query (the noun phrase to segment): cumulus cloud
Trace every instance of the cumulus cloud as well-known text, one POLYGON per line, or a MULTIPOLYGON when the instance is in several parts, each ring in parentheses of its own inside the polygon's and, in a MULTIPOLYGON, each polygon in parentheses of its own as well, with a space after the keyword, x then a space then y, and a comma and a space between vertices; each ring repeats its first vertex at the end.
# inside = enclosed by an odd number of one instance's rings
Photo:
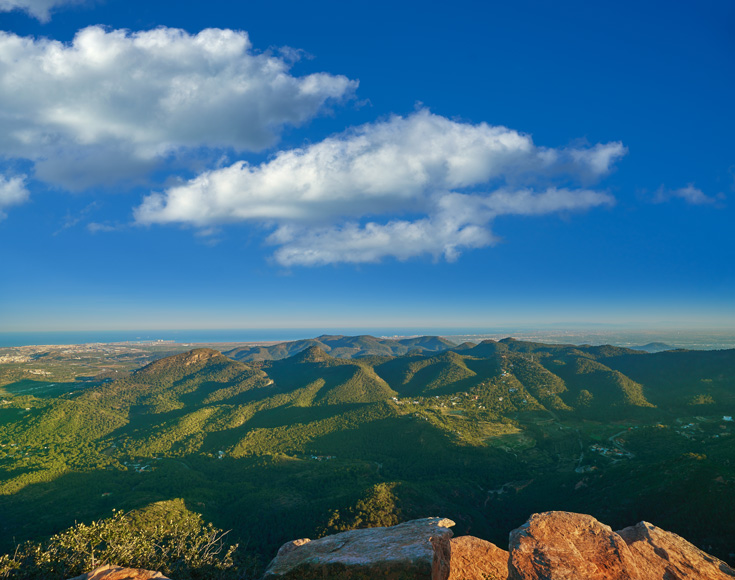
POLYGON ((0 175, 0 220, 4 219, 7 215, 5 209, 11 206, 22 204, 28 200, 30 195, 26 185, 26 175, 16 176, 10 178, 0 175))
POLYGON ((299 125, 314 117, 330 102, 349 97, 358 84, 343 76, 318 73, 297 77, 290 73, 291 57, 253 52, 247 33, 230 30, 206 29, 195 35, 177 29, 161 28, 150 31, 107 30, 95 25, 78 32, 70 44, 0 32, 0 156, 31 159, 37 163, 37 177, 72 189, 148 172, 165 157, 202 148, 232 148, 238 151, 259 151, 275 144, 284 125, 299 125))
POLYGON ((691 183, 685 187, 673 190, 668 190, 662 187, 658 189, 654 198, 654 202, 661 203, 676 199, 680 199, 689 204, 696 205, 701 205, 714 204, 725 197, 721 193, 714 197, 706 195, 701 189, 697 188, 691 183))
POLYGON ((256 166, 243 162, 206 172, 181 185, 147 196, 134 213, 138 224, 183 223, 203 228, 232 222, 249 221, 271 226, 274 230, 267 241, 280 247, 273 256, 282 265, 319 265, 338 262, 373 262, 389 256, 402 260, 426 253, 455 260, 461 250, 491 245, 495 239, 488 226, 497 215, 535 215, 568 210, 581 210, 614 202, 607 194, 591 190, 556 186, 555 182, 585 183, 603 178, 626 150, 621 143, 598 144, 592 147, 555 149, 536 146, 529 136, 504 127, 456 122, 423 110, 407 117, 396 117, 357 128, 300 149, 279 152, 273 159, 256 166))
POLYGON ((50 14, 52 10, 60 6, 78 4, 84 2, 84 0, 0 0, 0 12, 7 12, 15 10, 20 10, 24 11, 42 22, 48 22, 50 19, 50 14))
POLYGON ((575 191, 551 189, 542 193, 535 193, 528 190, 495 192, 489 196, 450 194, 440 198, 436 212, 429 217, 413 221, 393 220, 385 224, 369 222, 363 226, 353 223, 327 228, 307 228, 290 225, 280 226, 269 238, 269 243, 281 245, 274 255, 275 261, 285 266, 315 266, 336 263, 354 263, 377 262, 386 257, 404 260, 427 253, 436 259, 442 257, 451 262, 458 258, 461 250, 479 248, 493 245, 498 241, 487 225, 497 215, 538 215, 566 210, 587 209, 594 206, 611 205, 615 202, 608 194, 592 191, 575 191))
POLYGON ((618 142, 597 146, 594 154, 575 149, 551 149, 534 146, 531 137, 503 127, 455 122, 424 110, 407 117, 394 117, 384 122, 369 124, 304 148, 281 152, 270 161, 254 166, 241 161, 228 167, 206 172, 182 185, 148 197, 135 213, 139 223, 189 223, 199 226, 245 220, 280 220, 314 222, 398 211, 425 211, 435 195, 452 190, 487 185, 499 181, 514 183, 553 179, 555 174, 598 178, 609 172, 612 161, 623 155, 626 149, 618 142), (601 164, 599 151, 604 151, 608 161, 601 164))

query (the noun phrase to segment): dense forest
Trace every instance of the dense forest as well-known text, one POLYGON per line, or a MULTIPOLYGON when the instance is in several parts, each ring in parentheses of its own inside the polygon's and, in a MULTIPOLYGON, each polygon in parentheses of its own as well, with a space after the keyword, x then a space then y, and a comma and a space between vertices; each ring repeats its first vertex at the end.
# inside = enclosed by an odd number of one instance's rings
MULTIPOLYGON (((653 354, 609 346, 550 345, 509 339, 456 345, 434 336, 403 340, 329 336, 296 343, 228 350, 199 349, 159 359, 128 374, 57 382, 10 373, 0 388, 0 554, 0 577, 59 577, 90 562, 62 554, 70 542, 91 542, 132 521, 148 521, 127 551, 131 565, 162 561, 162 552, 149 549, 159 533, 181 548, 166 570, 177 570, 178 577, 247 577, 261 570, 283 542, 358 527, 388 525, 416 517, 441 516, 455 520, 457 534, 473 534, 504 546, 509 532, 534 512, 556 509, 589 513, 616 528, 645 519, 680 535, 732 564, 735 541, 735 351, 668 351, 653 354), (220 550, 201 555, 200 547, 215 536, 220 550), (160 522, 181 522, 175 534, 160 522), (47 567, 53 558, 65 563, 58 570, 47 567)), ((120 550, 101 557, 122 558, 120 550)))

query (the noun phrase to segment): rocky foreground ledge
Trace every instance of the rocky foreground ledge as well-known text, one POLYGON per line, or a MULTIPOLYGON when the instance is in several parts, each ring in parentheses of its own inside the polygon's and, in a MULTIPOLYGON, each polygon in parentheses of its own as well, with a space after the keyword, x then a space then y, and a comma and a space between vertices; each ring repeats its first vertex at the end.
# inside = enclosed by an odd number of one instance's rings
MULTIPOLYGON (((533 515, 525 524, 510 533, 508 552, 487 541, 470 536, 453 538, 451 519, 429 518, 411 521, 393 527, 352 530, 315 540, 301 539, 284 544, 265 572, 264 580, 586 580, 735 580, 735 571, 722 561, 700 550, 679 536, 643 522, 616 532, 589 515, 561 512, 547 512, 533 515)), ((78 578, 84 580, 148 580, 154 573, 127 569, 130 575, 108 576, 98 570, 78 578)))

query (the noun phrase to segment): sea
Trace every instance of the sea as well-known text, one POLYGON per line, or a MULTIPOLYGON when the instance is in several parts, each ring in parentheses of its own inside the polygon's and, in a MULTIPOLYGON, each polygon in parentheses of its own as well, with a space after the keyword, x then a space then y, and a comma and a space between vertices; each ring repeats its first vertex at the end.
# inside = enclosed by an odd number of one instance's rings
POLYGON ((476 333, 478 329, 456 328, 301 328, 293 329, 279 328, 275 329, 256 329, 130 330, 58 331, 13 332, 0 332, 0 347, 11 347, 37 345, 63 345, 101 343, 172 341, 178 343, 195 343, 284 342, 312 338, 323 335, 368 335, 385 337, 400 336, 414 336, 476 333))
POLYGON ((735 330, 711 329, 675 329, 643 330, 605 326, 563 327, 503 326, 491 328, 404 327, 342 328, 282 328, 260 329, 118 330, 0 332, 0 348, 36 345, 63 345, 101 343, 148 343, 161 341, 185 344, 275 342, 284 342, 317 337, 323 335, 368 335, 387 338, 417 336, 442 336, 458 344, 467 341, 477 343, 487 339, 498 340, 507 337, 530 341, 557 344, 588 344, 595 345, 608 344, 625 347, 643 346, 652 343, 664 343, 667 347, 701 350, 735 349, 735 330))

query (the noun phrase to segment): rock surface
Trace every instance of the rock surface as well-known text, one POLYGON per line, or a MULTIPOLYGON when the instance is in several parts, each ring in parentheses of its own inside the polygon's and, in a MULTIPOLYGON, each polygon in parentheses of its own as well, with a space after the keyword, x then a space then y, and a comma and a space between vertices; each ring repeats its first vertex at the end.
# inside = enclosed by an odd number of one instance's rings
POLYGON ((620 530, 618 533, 628 545, 634 558, 641 580, 682 580, 686 579, 709 580, 734 580, 735 571, 722 561, 700 550, 679 536, 661 529, 647 522, 641 522, 636 525, 620 530))
POLYGON ((389 528, 376 528, 350 531, 313 541, 302 539, 284 544, 266 572, 265 579, 375 580, 570 580, 735 580, 735 571, 725 563, 697 548, 679 536, 643 522, 616 532, 589 515, 557 511, 535 514, 522 526, 510 533, 510 553, 487 541, 470 536, 451 538, 452 521, 438 518, 417 520, 389 528))
MULTIPOLYGON (((266 571, 264 580, 488 580, 735 580, 735 570, 720 560, 704 552, 677 535, 644 521, 616 532, 589 515, 557 511, 535 514, 522 526, 510 533, 510 553, 487 541, 471 536, 452 538, 451 519, 427 518, 389 527, 353 530, 312 541, 305 538, 283 544, 266 571)), ((107 565, 70 580, 170 580, 158 572, 107 565)))
POLYGON ((159 572, 155 572, 142 569, 132 568, 126 568, 108 565, 97 568, 92 571, 74 578, 70 580, 150 580, 154 579, 163 580, 170 580, 159 572))
POLYGON ((489 542, 472 536, 464 536, 450 539, 451 550, 450 571, 449 580, 506 580, 508 576, 508 565, 509 553, 489 542))
POLYGON ((640 580, 633 556, 626 542, 608 526, 602 524, 591 516, 566 512, 547 512, 532 515, 527 523, 510 533, 509 580, 640 580))
POLYGON ((389 527, 352 530, 312 541, 301 540, 285 544, 267 568, 264 579, 303 580, 315 579, 326 580, 372 580, 379 578, 386 580, 447 580, 449 575, 451 527, 455 524, 451 520, 440 518, 426 518, 389 527))

